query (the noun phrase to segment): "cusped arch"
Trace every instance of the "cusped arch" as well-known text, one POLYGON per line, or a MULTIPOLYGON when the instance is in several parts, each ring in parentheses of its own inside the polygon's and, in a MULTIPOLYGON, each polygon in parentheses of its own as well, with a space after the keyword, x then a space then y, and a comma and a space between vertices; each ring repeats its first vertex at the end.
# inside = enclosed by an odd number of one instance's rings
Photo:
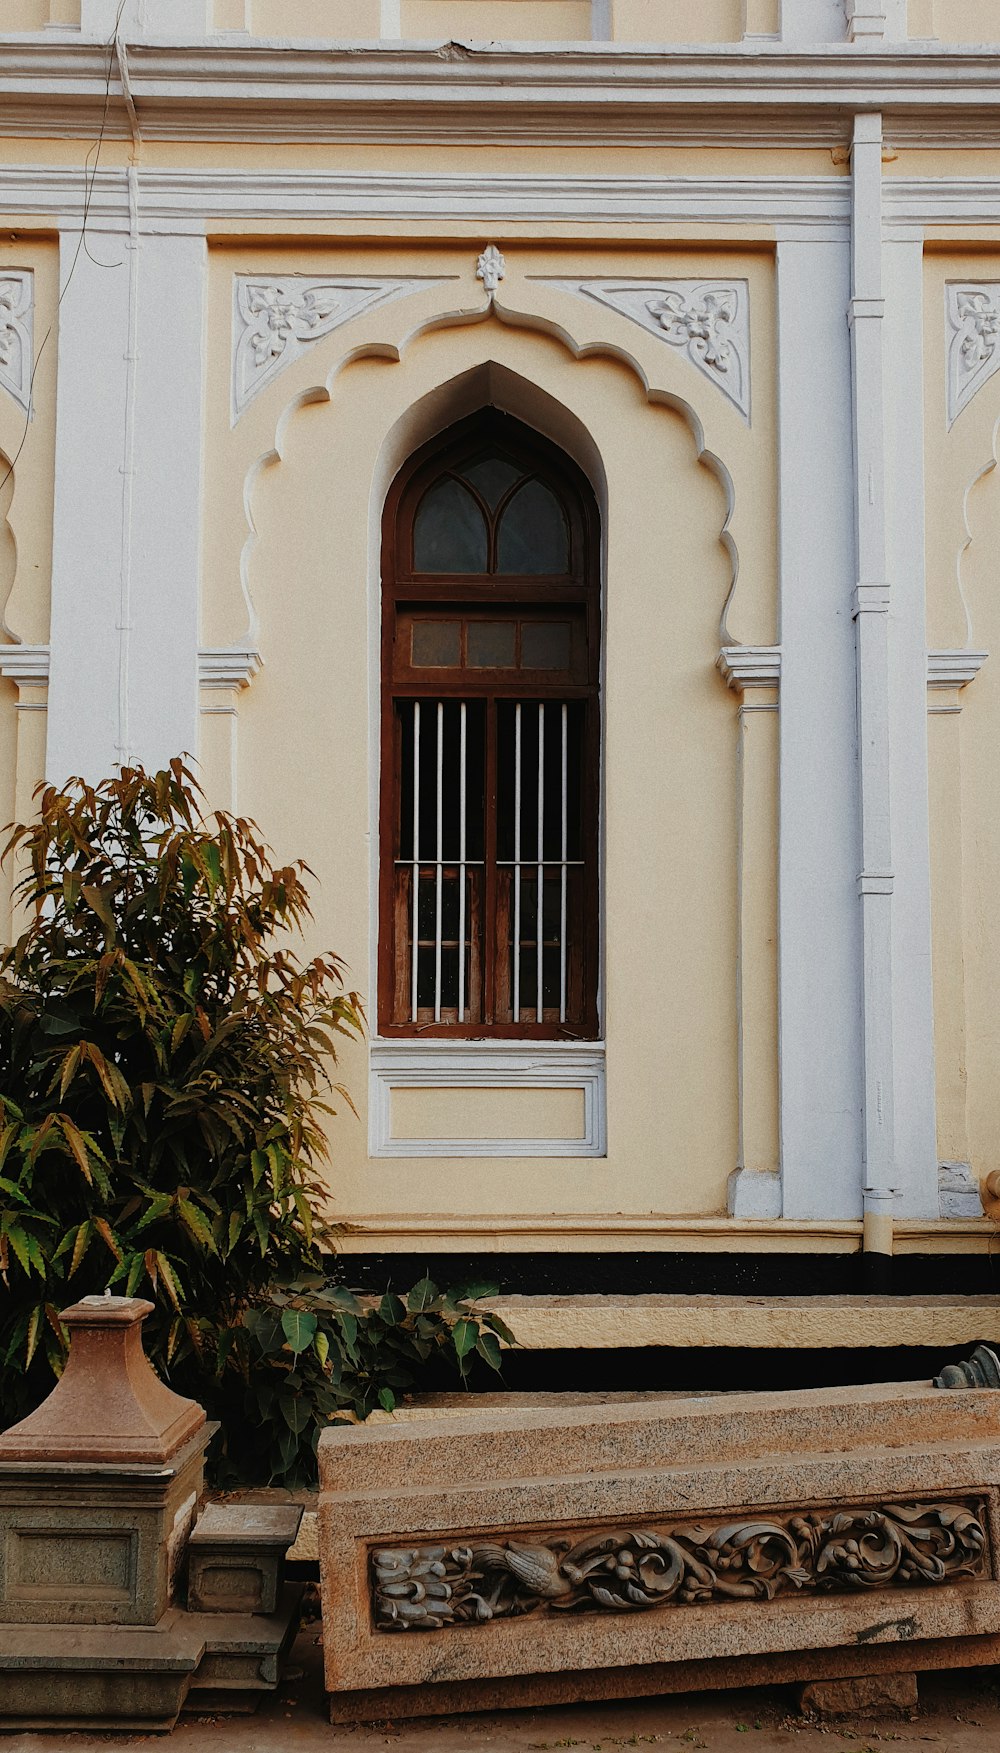
MULTIPOLYGON (((536 312, 503 308, 497 302, 491 310, 453 311, 421 320, 397 341, 359 341, 333 362, 324 379, 299 391, 287 401, 276 420, 273 443, 252 461, 244 479, 243 500, 247 532, 240 558, 240 582, 248 620, 240 642, 257 646, 260 625, 251 585, 253 557, 259 534, 254 511, 255 490, 265 472, 282 462, 289 425, 304 408, 333 401, 333 384, 349 366, 369 359, 401 364, 416 343, 432 333, 499 320, 504 327, 535 332, 558 343, 578 362, 614 361, 625 366, 636 379, 648 403, 680 415, 691 434, 696 461, 708 469, 722 490, 725 511, 718 537, 729 563, 730 577, 720 615, 719 637, 723 645, 737 643, 727 625, 739 578, 739 552, 732 526, 736 507, 734 479, 724 460, 707 444, 704 421, 695 405, 672 389, 653 382, 638 355, 616 342, 579 340, 564 323, 536 312)), ((423 438, 432 437, 435 419, 445 426, 455 419, 465 400, 467 412, 482 404, 481 373, 487 374, 492 402, 523 419, 567 449, 593 481, 602 513, 606 510, 606 473, 595 442, 573 411, 501 361, 487 359, 423 396, 395 422, 381 450, 372 490, 370 516, 377 527, 383 496, 422 422, 426 422, 423 438)))

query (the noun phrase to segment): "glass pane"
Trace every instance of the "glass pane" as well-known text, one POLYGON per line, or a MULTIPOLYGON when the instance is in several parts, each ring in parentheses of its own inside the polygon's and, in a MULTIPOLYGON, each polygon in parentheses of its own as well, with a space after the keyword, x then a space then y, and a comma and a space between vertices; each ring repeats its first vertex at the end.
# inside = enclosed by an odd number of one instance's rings
POLYGON ((483 516, 471 494, 456 480, 447 477, 430 488, 420 503, 414 523, 413 570, 440 574, 485 572, 487 565, 487 531, 483 516))
POLYGON ((411 662, 413 667, 458 667, 461 662, 461 623, 457 621, 415 621, 412 626, 411 647, 411 662))
POLYGON ((467 665, 473 668, 512 668, 515 664, 515 622, 504 622, 471 621, 467 625, 467 665))
POLYGON ((564 671, 570 669, 571 643, 569 622, 549 623, 525 622, 522 626, 522 647, 521 662, 523 668, 564 671))
POLYGON ((561 505, 553 492, 541 481, 531 480, 518 490, 502 515, 499 532, 498 569, 501 573, 520 574, 563 574, 569 571, 569 533, 561 505))
POLYGON ((483 459, 462 471, 464 478, 472 483, 490 508, 494 510, 502 497, 521 475, 522 471, 506 460, 497 457, 483 459))

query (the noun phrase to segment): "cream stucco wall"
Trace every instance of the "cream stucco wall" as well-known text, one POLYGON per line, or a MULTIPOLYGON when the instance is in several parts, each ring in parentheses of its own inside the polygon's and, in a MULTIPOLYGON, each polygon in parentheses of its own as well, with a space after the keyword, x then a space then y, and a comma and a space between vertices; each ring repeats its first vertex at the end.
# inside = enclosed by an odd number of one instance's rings
MULTIPOLYGON (((213 262, 207 467, 204 642, 215 646, 240 639, 249 613, 238 583, 241 552, 266 666, 238 705, 238 805, 264 822, 278 849, 303 855, 319 875, 313 938, 347 957, 352 984, 371 992, 376 700, 372 662, 378 624, 377 545, 382 493, 405 454, 435 430, 491 397, 575 449, 606 507, 605 871, 608 1158, 368 1159, 364 1120, 337 1123, 337 1209, 353 1218, 408 1211, 721 1211, 738 1152, 739 764, 738 704, 714 670, 721 616, 733 583, 733 559, 721 540, 727 520, 743 566, 728 619, 747 640, 772 641, 776 627, 773 444, 759 439, 773 429, 773 290, 767 255, 601 254, 574 266, 595 275, 741 275, 752 282, 754 431, 690 363, 633 323, 544 283, 567 266, 556 252, 512 249, 496 315, 489 316, 470 251, 275 253, 219 251, 213 262), (234 271, 415 273, 441 280, 337 331, 296 363, 230 427, 227 359, 234 271)), ((745 989, 755 1017, 745 1100, 756 1165, 776 1168, 775 847, 767 816, 775 785, 775 741, 762 726, 752 765, 756 846, 744 861, 745 989)), ((560 1093, 538 1120, 539 1093, 507 1092, 511 1135, 543 1136, 563 1124, 560 1093)), ((412 1136, 437 1136, 434 1092, 404 1095, 412 1136)), ((450 1091, 448 1129, 477 1133, 477 1093, 450 1091)), ((225 801, 230 783, 230 746, 215 724, 209 784, 225 801)), ((364 1049, 345 1051, 344 1076, 355 1097, 364 1091, 364 1049)))

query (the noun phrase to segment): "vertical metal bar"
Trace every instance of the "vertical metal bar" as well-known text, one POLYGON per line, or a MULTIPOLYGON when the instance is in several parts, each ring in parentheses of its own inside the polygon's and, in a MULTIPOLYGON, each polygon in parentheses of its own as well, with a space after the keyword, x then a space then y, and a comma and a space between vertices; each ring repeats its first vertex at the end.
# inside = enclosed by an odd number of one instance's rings
POLYGON ((420 808, 420 701, 415 701, 413 711, 413 796, 412 819, 413 842, 412 847, 412 922, 411 945, 411 1020, 416 1023, 418 1008, 418 967, 419 945, 418 940, 419 856, 420 808))
POLYGON ((567 1010, 567 867, 568 845, 568 705, 563 703, 561 709, 561 858, 560 881, 560 1022, 565 1022, 567 1010))
POLYGON ((444 705, 440 700, 437 704, 436 786, 436 857, 435 880, 435 956, 434 1021, 441 1022, 442 958, 443 808, 443 729, 444 705))
POLYGON ((465 1022, 465 927, 466 905, 466 809, 467 713, 466 702, 461 702, 460 710, 459 789, 459 900, 458 923, 458 980, 457 1017, 460 1025, 465 1022))
POLYGON ((515 784, 514 807, 514 912, 513 935, 513 983, 512 1014, 514 1023, 520 1022, 520 947, 521 925, 521 782, 522 772, 521 749, 521 703, 516 703, 515 708, 515 784))
POLYGON ((540 1023, 543 1019, 543 971, 544 936, 543 927, 544 863, 544 810, 545 788, 544 780, 545 710, 544 702, 540 702, 538 708, 538 765, 537 788, 537 847, 536 943, 536 1020, 540 1023))

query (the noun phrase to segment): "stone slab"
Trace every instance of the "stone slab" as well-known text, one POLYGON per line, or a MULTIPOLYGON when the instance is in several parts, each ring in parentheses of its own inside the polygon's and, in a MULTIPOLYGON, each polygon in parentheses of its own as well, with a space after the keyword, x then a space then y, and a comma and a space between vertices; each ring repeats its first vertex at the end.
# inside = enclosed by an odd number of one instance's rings
POLYGON ((902 1717, 914 1714, 918 1705, 917 1675, 907 1672, 812 1681, 802 1688, 799 1699, 800 1710, 827 1719, 835 1719, 858 1715, 902 1717))
MULTIPOLYGON (((803 1660, 836 1651, 834 1676, 857 1674, 857 1653, 873 1643, 905 1642, 904 1669, 920 1668, 922 1645, 1000 1637, 996 1483, 1000 1478, 1000 1396, 982 1389, 948 1394, 924 1382, 777 1394, 707 1396, 666 1401, 525 1407, 516 1415, 459 1414, 329 1430, 320 1441, 320 1544, 326 1675, 336 1714, 397 1714, 394 1698, 423 1695, 422 1712, 492 1707, 493 1688, 512 1704, 614 1694, 614 1670, 671 1672, 697 1687, 708 1685, 706 1663, 731 1668, 789 1655, 805 1679, 803 1660), (604 1675, 597 1693, 577 1689, 604 1675)), ((741 1672, 723 1684, 757 1683, 741 1672)))
POLYGON ((226 1504, 209 1504, 195 1526, 188 1545, 188 1607, 198 1612, 274 1613, 280 1592, 286 1552, 295 1542, 303 1512, 298 1505, 226 1504))

